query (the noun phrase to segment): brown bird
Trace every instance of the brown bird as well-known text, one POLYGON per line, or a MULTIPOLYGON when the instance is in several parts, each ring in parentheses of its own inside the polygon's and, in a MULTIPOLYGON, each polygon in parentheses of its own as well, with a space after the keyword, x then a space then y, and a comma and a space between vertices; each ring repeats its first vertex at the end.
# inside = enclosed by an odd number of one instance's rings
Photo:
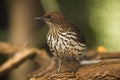
POLYGON ((81 32, 80 31, 78 27, 71 23, 67 21, 63 15, 57 12, 52 12, 47 14, 46 14, 39 18, 38 17, 35 19, 41 19, 46 22, 49 26, 49 30, 47 36, 47 44, 49 45, 51 52, 52 50, 53 55, 59 59, 59 65, 58 72, 60 72, 61 63, 65 61, 66 61, 70 62, 68 61, 73 60, 80 62, 81 59, 86 52, 86 43, 85 38, 81 32))

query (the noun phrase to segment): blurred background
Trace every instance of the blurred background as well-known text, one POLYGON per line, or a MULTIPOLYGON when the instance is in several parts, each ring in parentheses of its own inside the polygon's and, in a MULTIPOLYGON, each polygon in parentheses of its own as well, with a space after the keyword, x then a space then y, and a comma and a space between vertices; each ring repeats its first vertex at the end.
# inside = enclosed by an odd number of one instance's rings
MULTIPOLYGON (((46 35, 48 30, 48 26, 41 22, 37 21, 34 20, 35 17, 39 17, 43 15, 44 13, 49 12, 55 11, 60 12, 66 16, 68 20, 79 26, 79 27, 85 36, 87 40, 88 51, 89 50, 95 50, 100 46, 105 48, 107 52, 116 52, 120 51, 120 4, 120 0, 1 0, 0 3, 0 41, 3 42, 3 41, 10 42, 17 45, 22 46, 27 43, 28 43, 29 46, 33 47, 44 48, 48 49, 47 45, 46 44, 46 35)), ((24 76, 31 68, 27 66, 22 65, 18 71, 14 70, 9 76, 10 77, 5 77, 8 78, 3 80, 22 80, 22 76, 24 76), (19 74, 16 73, 20 72, 19 73, 19 74)), ((2 63, 3 59, 0 55, 0 63, 1 61, 2 63)), ((27 64, 32 65, 28 60, 25 65, 27 64)))

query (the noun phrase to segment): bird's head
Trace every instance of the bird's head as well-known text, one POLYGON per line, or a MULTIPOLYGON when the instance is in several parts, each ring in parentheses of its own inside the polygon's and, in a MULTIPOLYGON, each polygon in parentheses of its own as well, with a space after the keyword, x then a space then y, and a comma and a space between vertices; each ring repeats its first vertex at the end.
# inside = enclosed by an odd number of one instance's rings
POLYGON ((65 19, 63 15, 57 12, 50 12, 52 13, 48 13, 42 16, 43 17, 38 17, 34 19, 39 19, 44 21, 45 22, 49 25, 51 26, 56 25, 61 25, 64 21, 65 19))

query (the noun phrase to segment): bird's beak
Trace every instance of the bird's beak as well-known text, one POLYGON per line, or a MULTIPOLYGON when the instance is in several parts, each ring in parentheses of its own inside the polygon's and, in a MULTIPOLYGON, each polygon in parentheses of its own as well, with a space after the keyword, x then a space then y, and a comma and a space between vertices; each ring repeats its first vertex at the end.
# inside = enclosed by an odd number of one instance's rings
POLYGON ((47 19, 44 17, 37 17, 33 19, 36 20, 41 20, 45 21, 47 19))
POLYGON ((42 18, 38 17, 35 17, 34 20, 40 20, 42 18))

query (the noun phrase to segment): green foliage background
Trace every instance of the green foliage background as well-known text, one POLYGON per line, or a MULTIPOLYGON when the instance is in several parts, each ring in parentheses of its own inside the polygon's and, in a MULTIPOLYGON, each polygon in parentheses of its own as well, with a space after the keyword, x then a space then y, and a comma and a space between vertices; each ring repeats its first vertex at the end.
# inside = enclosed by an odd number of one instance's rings
MULTIPOLYGON (((103 46, 109 51, 120 51, 120 17, 120 0, 40 0, 42 3, 43 7, 47 13, 48 12, 57 11, 62 13, 66 16, 68 20, 74 23, 79 26, 79 27, 86 37, 87 41, 88 49, 95 49, 99 46, 103 46)), ((1 30, 0 28, 0 39, 1 41, 5 41, 8 40, 8 30, 1 30)))

